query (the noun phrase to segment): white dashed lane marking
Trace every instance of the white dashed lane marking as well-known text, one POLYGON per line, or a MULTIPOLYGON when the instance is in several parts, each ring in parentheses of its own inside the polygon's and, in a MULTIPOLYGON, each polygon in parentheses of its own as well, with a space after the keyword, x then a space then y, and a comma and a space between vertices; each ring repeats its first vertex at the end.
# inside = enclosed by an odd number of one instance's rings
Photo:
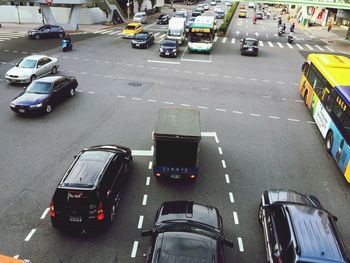
POLYGON ((222 149, 221 147, 218 147, 219 154, 222 155, 223 154, 222 149))
POLYGON ((32 229, 27 236, 24 241, 27 241, 25 242, 29 241, 30 241, 30 240, 36 231, 36 229, 32 229))
POLYGON ((143 215, 140 215, 138 223, 138 229, 142 229, 142 228, 144 217, 143 215))
POLYGON ((240 237, 237 238, 239 249, 240 252, 244 252, 244 248, 242 238, 240 237))
POLYGON ((229 192, 229 196, 231 204, 232 203, 234 203, 234 199, 233 194, 232 192, 229 192))
POLYGON ((131 258, 135 258, 136 256, 137 251, 138 247, 138 243, 140 243, 138 241, 134 241, 131 253, 131 258))
POLYGON ((146 180, 146 186, 149 186, 150 184, 150 177, 147 177, 146 180))
POLYGON ((152 169, 153 162, 151 160, 149 163, 148 169, 152 169))
POLYGON ((225 179, 227 184, 231 183, 230 182, 230 179, 228 174, 225 174, 225 179))
POLYGON ((46 208, 41 217, 40 218, 40 219, 44 219, 49 211, 50 209, 51 208, 46 208))
POLYGON ((226 164, 225 160, 222 160, 222 164, 223 168, 226 168, 226 164))
POLYGON ((234 223, 237 225, 239 224, 238 216, 237 212, 233 212, 234 223))
POLYGON ((144 207, 147 203, 147 201, 148 195, 144 195, 143 198, 142 204, 144 207))

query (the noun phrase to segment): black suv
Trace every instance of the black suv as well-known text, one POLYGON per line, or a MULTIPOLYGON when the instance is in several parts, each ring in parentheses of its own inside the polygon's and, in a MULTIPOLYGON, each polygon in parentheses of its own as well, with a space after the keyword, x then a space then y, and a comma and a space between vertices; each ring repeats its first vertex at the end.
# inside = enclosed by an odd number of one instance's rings
POLYGON ((157 212, 152 230, 143 230, 141 236, 152 236, 151 245, 146 254, 146 263, 169 263, 169 257, 171 257, 171 262, 202 262, 221 263, 224 261, 223 254, 223 244, 233 248, 233 242, 223 238, 223 228, 222 219, 217 208, 211 206, 198 204, 190 201, 172 201, 163 203, 157 212))
POLYGON ((155 40, 153 33, 149 32, 144 32, 140 33, 137 33, 134 37, 131 42, 132 47, 135 48, 147 48, 154 44, 154 40, 155 40))
POLYGON ((170 16, 167 14, 161 14, 158 18, 156 23, 159 24, 169 24, 170 16))
POLYGON ((241 41, 240 52, 241 50, 241 55, 250 55, 257 56, 258 54, 258 40, 253 38, 243 38, 241 41))
POLYGON ((58 228, 66 226, 75 226, 90 227, 102 225, 102 223, 111 223, 114 219, 117 207, 119 203, 124 182, 130 171, 132 163, 131 149, 117 145, 98 145, 82 150, 75 158, 73 162, 59 183, 51 202, 50 207, 50 214, 53 227, 58 228))
POLYGON ((281 262, 285 263, 308 262, 315 262, 319 263, 332 262, 349 262, 345 248, 335 224, 336 218, 322 207, 319 200, 313 195, 299 193, 291 190, 267 190, 262 194, 262 198, 258 213, 259 221, 262 225, 264 234, 268 262, 281 262))

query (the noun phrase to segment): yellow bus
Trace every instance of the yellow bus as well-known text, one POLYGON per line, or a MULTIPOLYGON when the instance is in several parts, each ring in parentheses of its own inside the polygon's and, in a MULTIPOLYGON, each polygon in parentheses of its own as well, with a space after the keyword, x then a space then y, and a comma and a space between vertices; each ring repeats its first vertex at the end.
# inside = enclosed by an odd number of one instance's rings
POLYGON ((299 88, 301 96, 304 98, 305 103, 317 125, 325 141, 326 149, 334 159, 345 178, 350 184, 350 165, 349 161, 350 157, 350 68, 350 59, 344 56, 332 54, 309 54, 305 63, 303 64, 302 71, 303 72, 299 88))

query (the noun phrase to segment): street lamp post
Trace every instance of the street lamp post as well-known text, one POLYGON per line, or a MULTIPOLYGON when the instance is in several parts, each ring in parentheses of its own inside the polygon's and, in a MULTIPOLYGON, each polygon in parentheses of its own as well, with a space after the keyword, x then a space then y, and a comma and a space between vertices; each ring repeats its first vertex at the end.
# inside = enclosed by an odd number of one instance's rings
POLYGON ((18 23, 21 24, 19 10, 19 4, 17 1, 15 4, 17 11, 18 23))
POLYGON ((130 3, 128 0, 127 5, 127 18, 130 19, 130 3))

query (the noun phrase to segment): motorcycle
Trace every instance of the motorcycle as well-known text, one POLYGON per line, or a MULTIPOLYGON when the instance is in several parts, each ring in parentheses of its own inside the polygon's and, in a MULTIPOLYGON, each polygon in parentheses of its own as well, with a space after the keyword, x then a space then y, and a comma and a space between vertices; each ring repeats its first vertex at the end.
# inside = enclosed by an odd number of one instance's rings
POLYGON ((287 39, 288 43, 292 44, 294 41, 294 36, 290 34, 287 36, 287 39))
POLYGON ((65 39, 63 40, 62 41, 62 45, 61 43, 62 51, 64 52, 72 50, 73 46, 73 44, 71 43, 72 42, 66 39, 65 39))
POLYGON ((284 28, 282 27, 284 26, 279 26, 278 29, 278 36, 282 36, 285 32, 284 28))
POLYGON ((253 24, 256 24, 257 20, 256 18, 253 18, 253 24))

